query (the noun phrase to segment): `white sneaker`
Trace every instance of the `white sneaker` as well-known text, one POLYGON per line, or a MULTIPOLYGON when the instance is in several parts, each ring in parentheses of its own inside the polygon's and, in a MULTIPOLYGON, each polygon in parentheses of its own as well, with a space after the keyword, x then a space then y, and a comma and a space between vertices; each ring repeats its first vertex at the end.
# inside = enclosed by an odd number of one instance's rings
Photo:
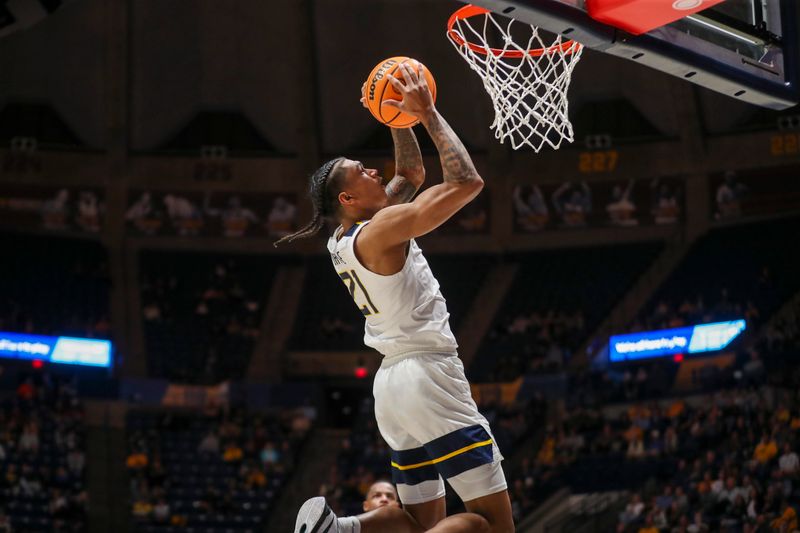
POLYGON ((324 497, 315 497, 306 501, 301 507, 298 512, 295 527, 295 533, 339 533, 339 528, 336 516, 327 504, 324 497))

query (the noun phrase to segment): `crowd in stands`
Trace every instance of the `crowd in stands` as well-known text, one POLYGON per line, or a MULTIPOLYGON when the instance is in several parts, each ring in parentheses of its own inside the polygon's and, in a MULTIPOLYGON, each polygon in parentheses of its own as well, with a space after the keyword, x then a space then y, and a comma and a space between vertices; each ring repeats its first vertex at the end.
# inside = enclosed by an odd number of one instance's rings
POLYGON ((100 338, 111 338, 111 327, 109 316, 109 278, 106 252, 99 243, 74 239, 25 235, 0 234, 0 242, 5 250, 13 251, 13 260, 3 261, 0 267, 0 331, 49 335, 64 335, 100 338))
POLYGON ((129 451, 126 461, 130 479, 131 513, 140 531, 169 531, 173 528, 196 527, 216 527, 233 531, 255 531, 263 529, 263 522, 283 483, 294 466, 298 447, 310 431, 311 418, 301 411, 284 412, 276 415, 250 413, 240 410, 224 409, 215 414, 161 413, 133 413, 128 417, 129 451))
POLYGON ((497 359, 493 369, 488 376, 488 381, 511 381, 523 374, 555 372, 561 370, 581 339, 586 337, 585 317, 580 310, 569 312, 549 310, 541 312, 522 313, 513 317, 510 321, 497 324, 488 336, 498 352, 502 348, 503 352, 497 359))
POLYGON ((276 261, 252 256, 219 256, 203 254, 181 254, 146 252, 142 258, 142 312, 151 376, 168 378, 173 381, 207 384, 212 384, 228 379, 240 379, 246 372, 255 341, 258 337, 262 309, 276 269, 276 261))
POLYGON ((44 373, 26 377, 11 394, 4 395, 0 404, 0 532, 22 531, 55 531, 84 532, 87 526, 86 455, 84 413, 73 383, 67 379, 44 373))
POLYGON ((800 499, 800 461, 798 455, 800 420, 800 397, 794 392, 767 397, 768 389, 740 389, 719 393, 712 398, 701 398, 694 404, 679 399, 668 404, 633 404, 616 415, 580 408, 567 412, 561 424, 550 428, 535 459, 522 467, 523 485, 529 485, 529 493, 569 484, 574 491, 631 490, 633 495, 618 517, 617 532, 628 533, 729 531, 736 532, 794 531, 797 527, 796 509, 800 499))
POLYGON ((478 356, 469 369, 468 375, 472 381, 511 381, 522 375, 532 373, 548 373, 561 370, 594 329, 656 257, 662 248, 658 242, 617 246, 536 252, 509 259, 519 265, 514 281, 508 290, 492 328, 482 343, 478 356))

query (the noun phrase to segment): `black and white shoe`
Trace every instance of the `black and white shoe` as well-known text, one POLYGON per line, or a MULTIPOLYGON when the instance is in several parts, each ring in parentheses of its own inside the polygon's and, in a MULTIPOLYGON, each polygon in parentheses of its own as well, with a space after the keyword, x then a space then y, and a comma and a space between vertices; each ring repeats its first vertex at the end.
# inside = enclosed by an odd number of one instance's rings
POLYGON ((315 497, 306 501, 298 511, 294 533, 339 533, 339 528, 336 516, 327 504, 324 497, 315 497))

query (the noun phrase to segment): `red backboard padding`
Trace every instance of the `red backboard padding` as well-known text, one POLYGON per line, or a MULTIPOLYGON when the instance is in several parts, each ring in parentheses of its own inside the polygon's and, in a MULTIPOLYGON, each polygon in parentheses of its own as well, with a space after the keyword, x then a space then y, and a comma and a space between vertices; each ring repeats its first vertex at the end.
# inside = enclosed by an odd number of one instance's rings
POLYGON ((642 34, 713 6, 725 0, 586 0, 586 7, 589 15, 594 19, 605 24, 614 26, 635 35, 642 34))

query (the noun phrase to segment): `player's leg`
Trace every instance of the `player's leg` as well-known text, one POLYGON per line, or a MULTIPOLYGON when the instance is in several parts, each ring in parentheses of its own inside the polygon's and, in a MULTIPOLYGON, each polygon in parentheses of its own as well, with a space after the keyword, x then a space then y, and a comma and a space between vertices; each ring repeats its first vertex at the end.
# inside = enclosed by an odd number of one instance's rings
POLYGON ((405 402, 412 408, 405 412, 426 413, 416 418, 416 425, 410 420, 401 420, 415 439, 424 442, 423 448, 431 461, 425 467, 413 457, 401 456, 393 460, 406 474, 432 467, 447 480, 465 504, 467 511, 483 516, 487 520, 491 533, 509 533, 514 531, 513 516, 505 478, 501 463, 503 459, 485 417, 479 413, 472 397, 468 381, 464 375, 463 365, 457 357, 440 357, 431 356, 409 361, 406 372, 412 376, 405 383, 417 381, 424 390, 412 396, 425 403, 417 405, 410 401, 405 402))
POLYGON ((386 506, 355 517, 338 518, 327 505, 323 497, 316 497, 305 502, 299 511, 295 527, 295 533, 424 533, 428 531, 432 533, 491 533, 488 521, 480 515, 472 513, 463 513, 444 519, 432 528, 424 528, 407 512, 401 508, 386 506))
POLYGON ((486 519, 491 533, 513 533, 515 529, 510 499, 507 490, 478 498, 463 503, 469 512, 478 514, 486 519))
POLYGON ((446 517, 446 508, 445 497, 440 497, 431 501, 415 504, 404 504, 404 508, 426 531, 432 528, 446 517))
POLYGON ((380 508, 358 516, 348 517, 337 517, 327 504, 324 497, 317 497, 307 500, 301 507, 297 516, 294 532, 299 533, 421 533, 425 531, 410 515, 401 508, 386 506, 380 508))
POLYGON ((462 500, 468 512, 477 514, 487 519, 490 533, 513 533, 515 529, 511 504, 504 475, 501 464, 495 455, 494 461, 469 470, 452 477, 448 477, 448 481, 462 500))
POLYGON ((485 517, 472 513, 461 513, 445 518, 446 513, 445 498, 441 497, 435 500, 421 504, 405 506, 406 511, 415 518, 425 531, 432 533, 490 533, 489 524, 485 517))

